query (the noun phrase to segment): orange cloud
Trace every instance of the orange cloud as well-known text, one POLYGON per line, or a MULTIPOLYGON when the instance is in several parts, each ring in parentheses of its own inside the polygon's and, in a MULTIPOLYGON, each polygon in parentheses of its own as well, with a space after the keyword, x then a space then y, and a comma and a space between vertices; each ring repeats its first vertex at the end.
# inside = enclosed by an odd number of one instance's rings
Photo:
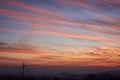
MULTIPOLYGON (((38 65, 57 66, 99 66, 114 67, 119 65, 119 53, 116 53, 120 51, 120 48, 118 47, 109 47, 105 46, 103 47, 83 48, 77 48, 77 50, 75 51, 73 50, 74 53, 72 54, 68 52, 69 53, 65 52, 57 53, 59 51, 54 52, 48 49, 44 49, 42 48, 37 52, 33 54, 28 54, 31 52, 27 52, 27 51, 23 53, 23 52, 19 50, 22 50, 18 48, 15 49, 11 47, 7 48, 3 47, 1 47, 5 44, 1 44, 0 50, 1 52, 0 56, 0 60, 6 60, 7 63, 7 60, 11 61, 15 59, 19 61, 23 61, 23 60, 29 63, 30 64, 38 65), (17 53, 22 53, 24 54, 14 54, 14 52, 17 53)), ((14 46, 16 47, 15 44, 14 46)), ((66 49, 67 51, 67 46, 66 49)))

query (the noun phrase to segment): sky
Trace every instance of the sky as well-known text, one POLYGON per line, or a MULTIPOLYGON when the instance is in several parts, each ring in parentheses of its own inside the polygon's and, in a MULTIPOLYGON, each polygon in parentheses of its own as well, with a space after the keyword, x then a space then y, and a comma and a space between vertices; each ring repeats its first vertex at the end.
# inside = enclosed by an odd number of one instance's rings
POLYGON ((26 65, 34 65, 49 66, 82 67, 116 67, 120 66, 120 10, 120 0, 0 0, 0 65, 21 65, 23 61, 24 61, 26 65))

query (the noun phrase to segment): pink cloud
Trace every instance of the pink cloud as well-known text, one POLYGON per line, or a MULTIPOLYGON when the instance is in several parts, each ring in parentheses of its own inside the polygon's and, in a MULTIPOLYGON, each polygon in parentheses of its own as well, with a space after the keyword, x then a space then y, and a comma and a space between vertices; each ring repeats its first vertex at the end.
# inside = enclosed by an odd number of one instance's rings
MULTIPOLYGON (((90 40, 104 43, 108 44, 112 44, 114 41, 109 40, 102 38, 104 39, 92 36, 84 35, 80 34, 68 33, 61 32, 51 31, 47 31, 35 30, 37 31, 33 31, 32 34, 42 34, 53 35, 60 36, 73 38, 80 39, 90 40)), ((17 33, 21 33, 24 34, 22 33, 26 34, 30 34, 30 32, 28 31, 19 30, 7 28, 0 28, 1 31, 11 32, 15 33, 13 32, 17 33)))

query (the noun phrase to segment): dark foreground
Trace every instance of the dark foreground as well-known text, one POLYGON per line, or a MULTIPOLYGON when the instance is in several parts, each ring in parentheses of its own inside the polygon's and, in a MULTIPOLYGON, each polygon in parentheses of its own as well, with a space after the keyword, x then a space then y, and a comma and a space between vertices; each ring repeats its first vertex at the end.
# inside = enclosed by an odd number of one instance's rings
POLYGON ((14 76, 7 76, 3 75, 5 76, 1 75, 0 78, 0 80, 120 80, 120 75, 115 75, 105 74, 101 74, 97 75, 99 74, 95 74, 81 75, 83 76, 79 75, 71 74, 72 75, 68 75, 56 76, 47 76, 49 77, 44 76, 38 77, 34 77, 30 76, 26 77, 22 78, 24 77, 14 76))

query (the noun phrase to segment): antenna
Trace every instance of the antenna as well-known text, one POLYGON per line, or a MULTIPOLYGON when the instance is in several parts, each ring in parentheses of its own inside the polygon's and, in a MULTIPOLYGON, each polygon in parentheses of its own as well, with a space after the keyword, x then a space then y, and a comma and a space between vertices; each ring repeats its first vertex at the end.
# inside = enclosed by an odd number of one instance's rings
POLYGON ((24 80, 25 72, 25 65, 23 60, 22 71, 22 76, 24 80))

